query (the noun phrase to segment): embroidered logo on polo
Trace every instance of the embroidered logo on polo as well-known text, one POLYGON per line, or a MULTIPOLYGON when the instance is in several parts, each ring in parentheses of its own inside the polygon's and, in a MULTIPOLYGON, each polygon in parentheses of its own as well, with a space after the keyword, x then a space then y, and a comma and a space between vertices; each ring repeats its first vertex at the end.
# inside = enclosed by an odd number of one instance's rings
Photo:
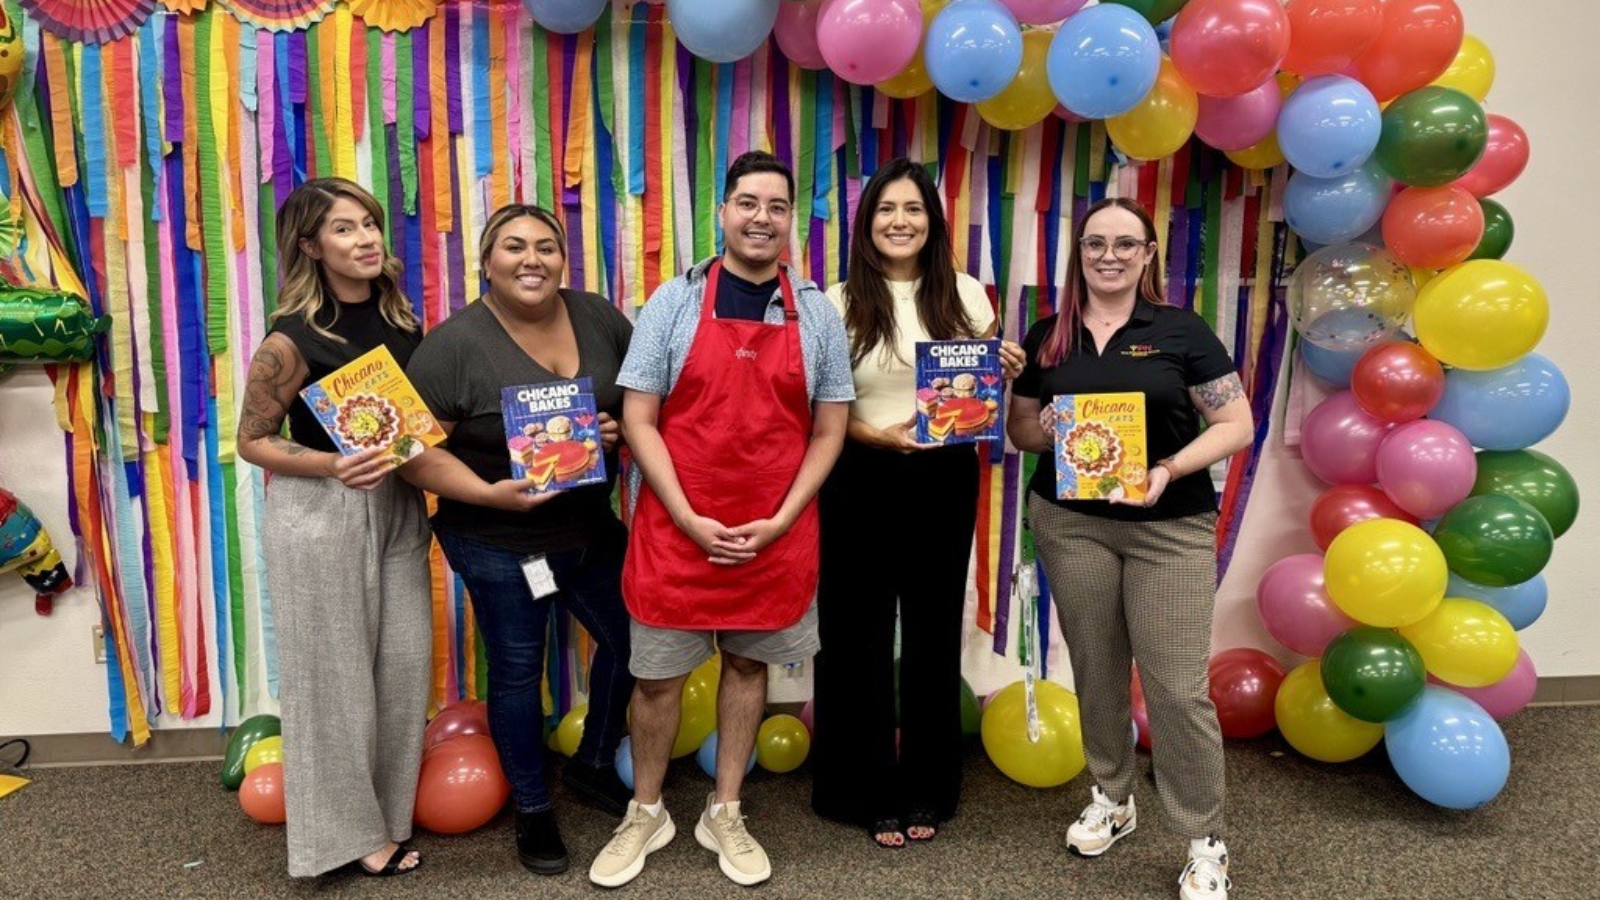
POLYGON ((1120 351, 1121 355, 1127 356, 1137 359, 1158 355, 1162 352, 1155 345, 1146 344, 1134 344, 1120 351))

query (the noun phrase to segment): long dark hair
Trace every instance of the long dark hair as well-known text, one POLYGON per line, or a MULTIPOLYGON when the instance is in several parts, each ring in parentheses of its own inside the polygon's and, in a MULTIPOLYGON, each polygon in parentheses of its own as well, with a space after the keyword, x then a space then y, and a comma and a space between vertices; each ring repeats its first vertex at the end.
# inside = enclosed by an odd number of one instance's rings
POLYGON ((872 238, 872 224, 879 201, 888 185, 905 178, 918 188, 928 215, 927 237, 918 259, 922 281, 915 301, 919 319, 928 336, 938 340, 974 337, 977 331, 958 295, 956 274, 950 231, 935 183, 922 166, 900 157, 879 168, 862 191, 853 225, 846 288, 844 323, 850 333, 852 364, 858 364, 877 347, 893 347, 898 337, 891 296, 881 258, 872 238))
MULTIPOLYGON (((1088 291, 1084 273, 1081 242, 1088 221, 1101 210, 1116 207, 1132 212, 1142 223, 1147 244, 1157 242, 1156 226, 1147 211, 1136 201, 1124 198, 1106 198, 1091 205, 1075 224, 1072 233, 1065 289, 1058 303, 1057 321, 1040 348, 1039 363, 1047 368, 1060 364, 1075 347, 1080 330, 1082 305, 1088 300, 1088 291)), ((1154 305, 1166 305, 1162 286, 1161 259, 1157 252, 1146 267, 1137 289, 1138 298, 1154 305)))

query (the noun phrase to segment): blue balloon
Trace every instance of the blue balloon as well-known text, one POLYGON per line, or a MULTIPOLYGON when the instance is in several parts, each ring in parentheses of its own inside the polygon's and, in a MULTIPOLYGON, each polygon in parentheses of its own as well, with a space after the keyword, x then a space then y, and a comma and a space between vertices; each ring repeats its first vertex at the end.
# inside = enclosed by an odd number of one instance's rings
POLYGON ((1363 165, 1377 146, 1381 131, 1381 113, 1377 102, 1367 88, 1354 79, 1337 75, 1315 77, 1303 83, 1285 100, 1278 119, 1278 142, 1284 156, 1295 169, 1318 178, 1332 178, 1355 170, 1363 165))
MULTIPOLYGON (((719 733, 714 729, 698 749, 696 758, 703 772, 715 780, 716 774, 716 763, 719 733)), ((752 747, 750 758, 747 765, 746 774, 753 770, 756 764, 756 749, 752 747)))
POLYGON ((1020 68, 1023 56, 1021 31, 1013 14, 998 0, 962 0, 945 7, 935 16, 925 36, 924 60, 929 77, 939 92, 959 102, 974 103, 996 96, 1011 83, 1020 68))
POLYGON ((1570 408, 1571 395, 1567 380, 1555 364, 1539 354, 1531 353, 1511 365, 1498 369, 1483 371, 1447 370, 1444 395, 1428 417, 1449 424, 1461 431, 1473 445, 1486 450, 1507 451, 1527 448, 1546 438, 1560 426, 1570 408))
POLYGON ((733 62, 750 55, 766 41, 775 24, 781 0, 667 0, 668 17, 679 41, 696 56, 717 63, 733 62))
POLYGON ((1427 801, 1446 808, 1471 810, 1492 800, 1506 784, 1510 768, 1510 751, 1499 725, 1476 702, 1443 687, 1428 684, 1419 699, 1397 717, 1385 723, 1385 745, 1391 763, 1406 785, 1427 801))
POLYGON ((635 787, 633 764, 631 752, 631 737, 625 735, 619 744, 614 761, 614 767, 621 781, 631 790, 635 787))
POLYGON ((1365 347, 1352 350, 1333 350, 1322 347, 1307 340, 1302 340, 1299 344, 1302 359, 1313 375, 1333 386, 1341 388, 1349 388, 1353 367, 1365 351, 1365 347))
POLYGON ((1288 183, 1284 198, 1284 211, 1287 223, 1305 241, 1326 245, 1356 240, 1380 221, 1391 195, 1393 181, 1370 161, 1359 168, 1331 178, 1319 178, 1302 171, 1294 173, 1288 183))
POLYGON ((1172 29, 1176 19, 1176 15, 1154 26, 1163 54, 1170 55, 1170 41, 1172 29))
POLYGON ((563 34, 575 34, 592 26, 607 6, 607 0, 522 0, 535 22, 548 31, 563 34))
POLYGON ((1535 622, 1545 610, 1548 599, 1548 586, 1543 573, 1521 584, 1499 587, 1492 587, 1469 581, 1452 572, 1449 576, 1449 581, 1446 596, 1479 600, 1500 612, 1509 622, 1515 630, 1522 630, 1535 622))
POLYGON ((1047 69, 1051 88, 1062 105, 1081 118, 1101 119, 1124 113, 1136 106, 1154 86, 1160 70, 1161 52, 1159 40, 1153 27, 1141 15, 1127 7, 1114 4, 1100 4, 1083 9, 1066 20, 1053 38, 1047 60, 1047 69))

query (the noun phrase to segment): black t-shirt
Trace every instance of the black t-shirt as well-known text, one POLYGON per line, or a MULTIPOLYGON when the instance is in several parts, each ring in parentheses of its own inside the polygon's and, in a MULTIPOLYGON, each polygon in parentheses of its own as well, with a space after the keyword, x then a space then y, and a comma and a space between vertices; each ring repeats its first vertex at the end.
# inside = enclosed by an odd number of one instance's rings
MULTIPOLYGON (((1103 353, 1096 354, 1094 340, 1086 327, 1080 328, 1079 344, 1057 365, 1045 370, 1038 361, 1039 351, 1057 322, 1054 315, 1035 323, 1023 341, 1028 365, 1012 386, 1015 395, 1047 403, 1057 395, 1085 393, 1142 392, 1145 396, 1149 464, 1174 455, 1199 435, 1203 421, 1187 391, 1236 371, 1231 357, 1210 327, 1196 314, 1173 306, 1156 306, 1140 300, 1127 324, 1108 340, 1103 353)), ((1042 454, 1029 487, 1035 494, 1075 512, 1128 521, 1166 520, 1216 510, 1215 491, 1207 470, 1195 471, 1170 483, 1154 507, 1114 504, 1100 500, 1058 500, 1055 495, 1055 453, 1042 454)))
POLYGON ((715 316, 720 319, 738 319, 761 322, 780 285, 778 277, 759 284, 751 282, 731 273, 724 267, 720 270, 717 296, 715 302, 715 316))
MULTIPOLYGON (((322 379, 382 343, 386 345, 402 369, 407 365, 422 336, 420 330, 407 332, 391 325, 382 317, 376 297, 366 302, 353 304, 339 302, 325 303, 317 315, 318 325, 345 339, 342 344, 315 332, 300 315, 279 316, 268 332, 282 334, 292 342, 309 367, 308 377, 299 389, 322 379)), ((337 453, 337 447, 303 399, 298 399, 289 409, 290 440, 311 449, 337 453)))
MULTIPOLYGON (((413 357, 407 373, 425 403, 440 420, 457 423, 444 447, 490 484, 512 477, 501 405, 502 388, 561 380, 529 357, 503 327, 487 304, 478 300, 432 329, 413 357)), ((618 467, 616 452, 605 454, 608 482, 567 490, 526 514, 500 510, 440 498, 434 526, 523 554, 575 549, 622 527, 609 502, 618 467)), ((623 391, 615 382, 632 335, 632 324, 602 297, 594 294, 562 290, 579 353, 578 375, 592 378, 597 408, 620 421, 623 391)))

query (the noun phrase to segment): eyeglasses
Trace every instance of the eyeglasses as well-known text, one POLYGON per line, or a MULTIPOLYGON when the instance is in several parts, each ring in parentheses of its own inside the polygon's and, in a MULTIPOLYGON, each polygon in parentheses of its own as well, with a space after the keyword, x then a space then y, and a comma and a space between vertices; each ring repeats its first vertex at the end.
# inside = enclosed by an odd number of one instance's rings
POLYGON ((769 216, 774 219, 788 219, 792 212, 792 207, 789 202, 782 200, 773 200, 764 204, 750 196, 741 195, 731 201, 732 208, 742 217, 747 219, 754 218, 764 206, 769 216))
POLYGON ((1129 261, 1144 250, 1151 243, 1128 237, 1118 238, 1113 243, 1099 236, 1086 236, 1079 241, 1082 255, 1090 259, 1101 259, 1109 252, 1119 261, 1129 261))

